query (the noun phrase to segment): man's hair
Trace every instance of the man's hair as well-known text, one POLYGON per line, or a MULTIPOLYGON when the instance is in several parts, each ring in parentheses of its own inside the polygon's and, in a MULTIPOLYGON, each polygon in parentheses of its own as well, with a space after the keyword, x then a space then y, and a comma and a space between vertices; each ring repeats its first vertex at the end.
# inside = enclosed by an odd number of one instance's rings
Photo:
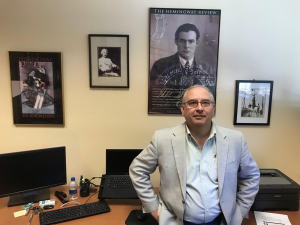
POLYGON ((187 24, 184 24, 179 27, 178 28, 175 33, 175 40, 178 40, 180 32, 185 32, 194 31, 196 34, 196 39, 197 41, 200 37, 200 33, 197 27, 193 24, 185 23, 187 24))
POLYGON ((100 53, 101 53, 102 56, 104 51, 105 50, 108 54, 108 50, 105 48, 103 48, 100 53))
POLYGON ((182 98, 182 103, 183 105, 184 101, 186 95, 188 91, 194 88, 201 87, 199 88, 203 88, 205 89, 209 92, 210 96, 211 99, 210 99, 214 104, 215 102, 214 97, 211 91, 206 87, 202 85, 195 85, 191 86, 185 90, 182 98))

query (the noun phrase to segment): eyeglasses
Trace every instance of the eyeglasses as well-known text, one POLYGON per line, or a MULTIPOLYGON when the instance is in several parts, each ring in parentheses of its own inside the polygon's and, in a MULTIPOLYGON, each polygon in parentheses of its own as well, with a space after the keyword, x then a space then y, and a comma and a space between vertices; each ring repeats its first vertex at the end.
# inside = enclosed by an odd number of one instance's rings
POLYGON ((212 100, 203 100, 199 102, 197 100, 190 100, 181 104, 187 104, 187 106, 191 108, 195 108, 199 105, 197 104, 200 103, 203 108, 207 108, 208 107, 215 102, 211 101, 212 100))

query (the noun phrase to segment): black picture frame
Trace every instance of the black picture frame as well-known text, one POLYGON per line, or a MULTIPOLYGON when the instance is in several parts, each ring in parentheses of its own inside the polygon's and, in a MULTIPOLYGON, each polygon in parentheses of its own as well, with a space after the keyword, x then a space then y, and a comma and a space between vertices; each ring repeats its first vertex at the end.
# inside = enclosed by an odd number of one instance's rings
POLYGON ((63 106, 62 81, 62 71, 61 52, 29 52, 9 51, 9 58, 11 79, 12 95, 13 117, 13 124, 18 125, 64 125, 63 106))
POLYGON ((149 23, 149 63, 148 102, 148 114, 181 114, 180 108, 183 92, 189 87, 193 85, 202 85, 208 88, 212 93, 216 101, 218 60, 220 32, 221 10, 217 9, 190 9, 168 8, 150 8, 149 23), (188 49, 183 49, 183 41, 191 43, 191 40, 195 40, 193 46, 188 49), (183 39, 179 37, 183 31, 187 35, 183 39), (176 37, 182 40, 176 42, 176 37), (186 65, 186 61, 189 61, 189 66, 186 65), (194 34, 189 35, 192 31, 194 34))
POLYGON ((265 80, 236 80, 235 104, 234 115, 234 125, 270 125, 270 120, 272 100, 273 86, 273 81, 265 80))
POLYGON ((100 34, 88 34, 89 44, 89 59, 90 81, 90 88, 129 88, 129 35, 122 35, 100 34))

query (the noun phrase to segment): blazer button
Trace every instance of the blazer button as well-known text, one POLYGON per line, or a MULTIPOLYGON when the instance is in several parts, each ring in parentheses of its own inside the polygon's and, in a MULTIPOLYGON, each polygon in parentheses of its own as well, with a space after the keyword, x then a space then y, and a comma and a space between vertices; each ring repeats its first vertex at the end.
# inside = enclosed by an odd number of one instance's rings
POLYGON ((186 201, 182 200, 182 203, 185 204, 185 202, 186 201))

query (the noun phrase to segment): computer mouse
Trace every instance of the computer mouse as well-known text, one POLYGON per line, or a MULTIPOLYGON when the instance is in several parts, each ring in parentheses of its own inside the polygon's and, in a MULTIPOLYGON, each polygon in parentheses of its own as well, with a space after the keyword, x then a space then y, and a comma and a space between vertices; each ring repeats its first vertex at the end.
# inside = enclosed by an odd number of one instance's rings
POLYGON ((141 211, 143 210, 136 210, 136 216, 139 221, 144 221, 146 218, 147 214, 145 214, 141 211))
POLYGON ((46 205, 42 208, 45 209, 43 210, 50 209, 54 208, 54 205, 46 205))

